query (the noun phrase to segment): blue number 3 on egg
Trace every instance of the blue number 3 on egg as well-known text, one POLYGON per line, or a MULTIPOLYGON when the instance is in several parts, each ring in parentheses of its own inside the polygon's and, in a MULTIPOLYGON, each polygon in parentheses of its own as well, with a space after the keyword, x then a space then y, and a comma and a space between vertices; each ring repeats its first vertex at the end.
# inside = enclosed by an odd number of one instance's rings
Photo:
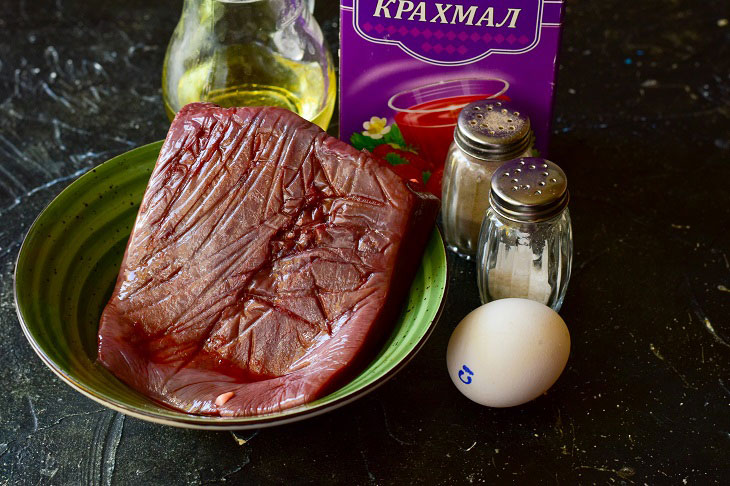
POLYGON ((472 381, 472 376, 475 374, 465 365, 463 365, 462 369, 459 370, 458 374, 459 380, 465 384, 470 384, 472 381))

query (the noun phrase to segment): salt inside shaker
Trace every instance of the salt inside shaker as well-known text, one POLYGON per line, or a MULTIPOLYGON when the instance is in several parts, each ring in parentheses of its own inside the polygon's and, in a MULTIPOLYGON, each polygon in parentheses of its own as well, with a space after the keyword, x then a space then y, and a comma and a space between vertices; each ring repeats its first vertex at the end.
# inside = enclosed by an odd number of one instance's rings
POLYGON ((453 142, 449 150, 445 164, 442 188, 442 221, 447 247, 464 258, 472 259, 476 256, 479 233, 483 217, 488 205, 488 194, 493 173, 504 162, 518 157, 532 155, 534 140, 529 117, 508 102, 490 99, 473 102, 465 106, 459 114, 453 142))
POLYGON ((519 158, 508 162, 498 168, 491 180, 489 203, 480 231, 477 261, 478 284, 482 303, 509 297, 526 298, 540 302, 558 311, 562 304, 570 277, 573 247, 571 222, 568 207, 569 193, 565 174, 555 163, 539 158, 519 158))

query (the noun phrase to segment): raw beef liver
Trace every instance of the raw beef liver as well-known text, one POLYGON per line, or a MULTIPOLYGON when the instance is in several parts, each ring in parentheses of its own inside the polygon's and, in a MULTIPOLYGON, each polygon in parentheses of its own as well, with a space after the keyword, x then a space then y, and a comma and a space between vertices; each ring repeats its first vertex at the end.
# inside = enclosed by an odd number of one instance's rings
POLYGON ((420 260, 438 210, 437 199, 413 190, 380 161, 324 133, 321 129, 286 110, 267 107, 224 109, 205 102, 186 105, 173 121, 145 193, 112 296, 100 319, 98 360, 124 382, 153 398, 188 413, 240 416, 273 412, 309 402, 332 390, 363 367, 391 331, 420 260))

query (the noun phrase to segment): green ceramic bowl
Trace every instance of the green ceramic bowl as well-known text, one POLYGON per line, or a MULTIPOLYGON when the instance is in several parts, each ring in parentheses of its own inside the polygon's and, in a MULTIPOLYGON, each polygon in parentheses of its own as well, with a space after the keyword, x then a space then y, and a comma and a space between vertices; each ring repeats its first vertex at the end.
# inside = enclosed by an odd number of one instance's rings
POLYGON ((289 422, 320 414, 343 405, 371 391, 392 376, 410 360, 425 342, 435 325, 443 304, 447 281, 446 257, 443 243, 438 231, 434 231, 426 250, 421 267, 412 285, 407 304, 385 346, 369 366, 349 384, 316 401, 278 413, 250 417, 228 418, 190 415, 167 408, 128 387, 95 362, 98 324, 102 310, 110 297, 131 229, 162 143, 156 142, 133 150, 110 160, 82 176, 61 193, 39 216, 30 229, 20 250, 15 271, 15 299, 18 316, 25 335, 41 359, 64 381, 85 395, 112 409, 143 419, 183 427, 218 429, 236 429, 255 428, 289 422))

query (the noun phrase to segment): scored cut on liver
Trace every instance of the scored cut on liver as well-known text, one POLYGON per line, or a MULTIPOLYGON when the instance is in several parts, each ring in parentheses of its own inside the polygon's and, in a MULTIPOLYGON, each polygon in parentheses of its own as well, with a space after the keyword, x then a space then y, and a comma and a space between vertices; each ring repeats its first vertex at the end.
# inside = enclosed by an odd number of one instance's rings
POLYGON ((224 109, 209 103, 192 103, 181 110, 172 123, 147 188, 126 251, 112 297, 103 312, 99 330, 98 361, 132 387, 172 407, 190 413, 241 416, 273 412, 309 402, 332 390, 366 365, 393 326, 420 261, 438 210, 438 199, 410 188, 383 163, 328 135, 315 125, 284 109, 265 107, 224 109))

